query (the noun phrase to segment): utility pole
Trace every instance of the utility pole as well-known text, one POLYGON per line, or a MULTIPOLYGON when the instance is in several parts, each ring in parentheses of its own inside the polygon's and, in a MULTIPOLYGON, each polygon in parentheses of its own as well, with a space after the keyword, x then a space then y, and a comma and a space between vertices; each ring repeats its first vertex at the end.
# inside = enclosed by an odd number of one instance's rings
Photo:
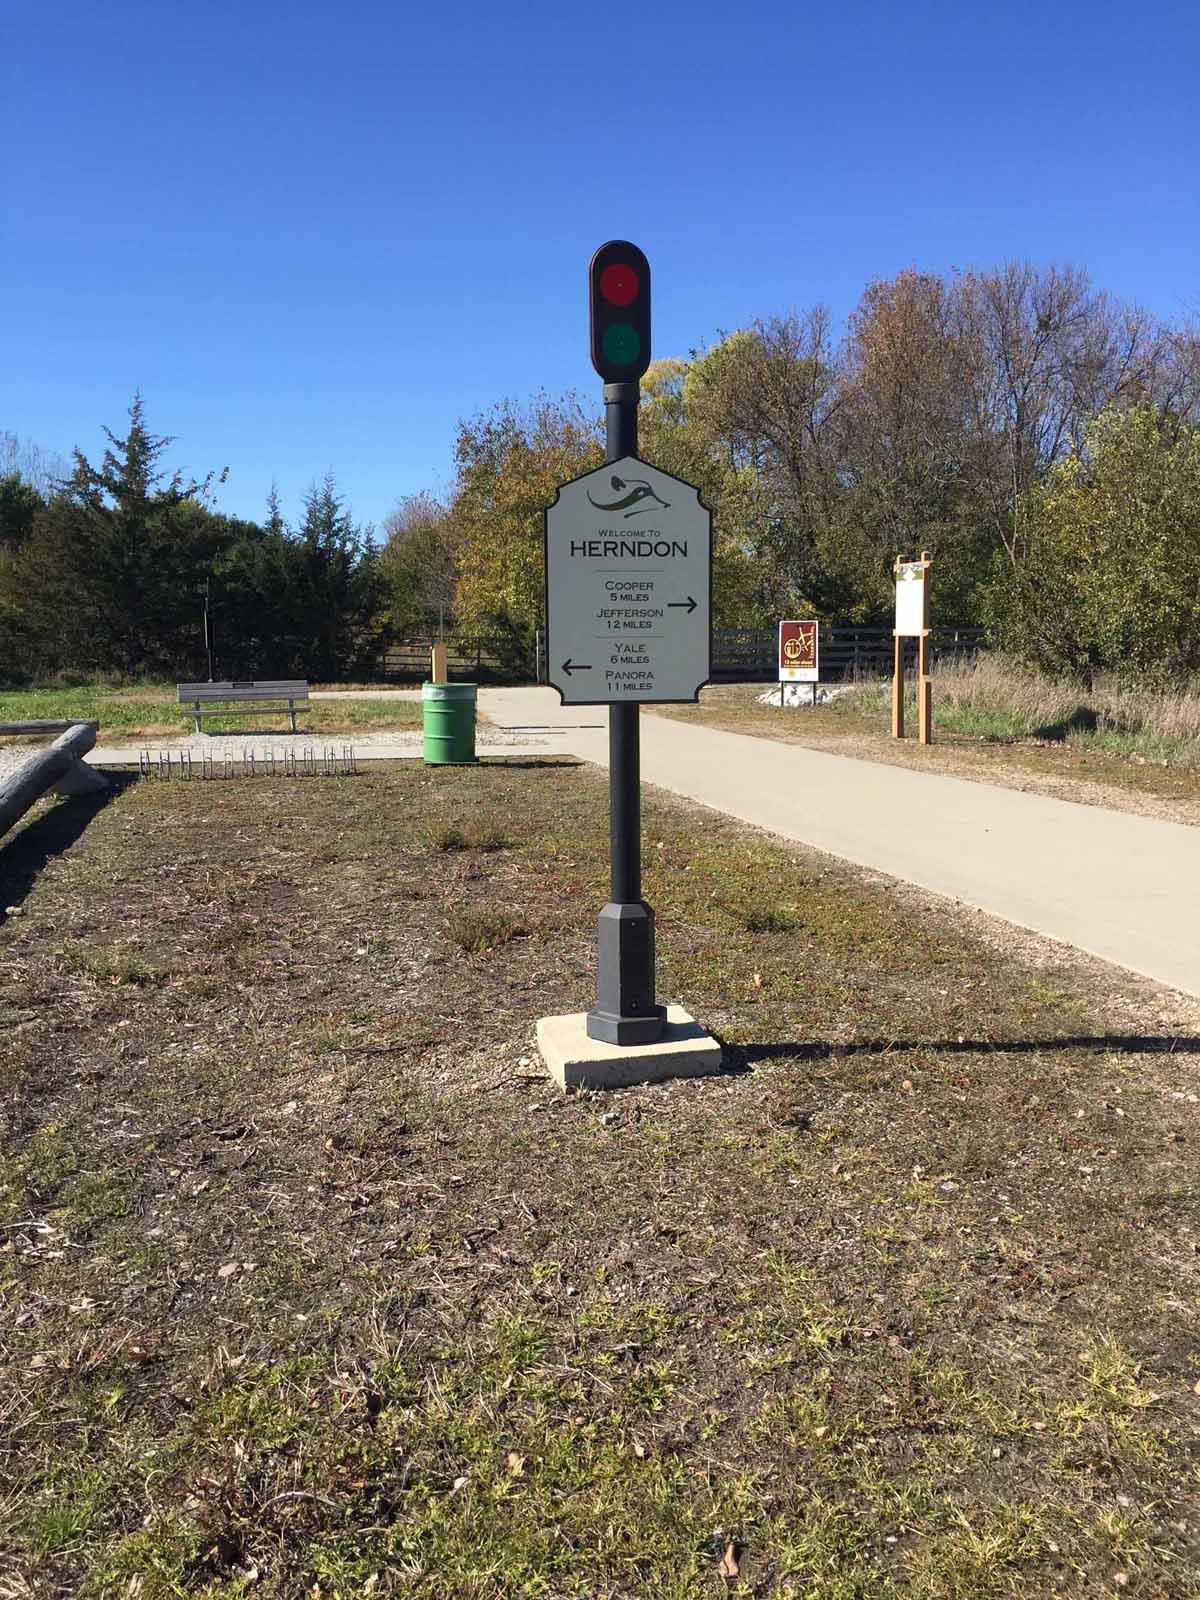
POLYGON ((210 610, 210 578, 206 576, 204 587, 204 609, 203 613, 204 631, 204 643, 207 660, 208 674, 208 679, 210 683, 214 681, 213 670, 213 661, 211 639, 210 610))

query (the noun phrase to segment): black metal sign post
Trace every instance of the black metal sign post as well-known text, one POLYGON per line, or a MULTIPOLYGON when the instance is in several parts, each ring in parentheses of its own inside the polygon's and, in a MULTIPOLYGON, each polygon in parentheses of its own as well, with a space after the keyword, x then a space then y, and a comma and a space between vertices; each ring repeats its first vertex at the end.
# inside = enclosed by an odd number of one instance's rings
MULTIPOLYGON (((635 703, 613 703, 609 708, 610 837, 610 900, 599 912, 597 1005, 586 1016, 586 1034, 593 1039, 620 1045, 648 1044, 662 1038, 666 1012, 655 1000, 655 950, 654 913, 641 894, 640 707, 635 703)), ((644 253, 626 241, 613 241, 599 248, 589 265, 592 363, 605 381, 603 395, 606 412, 606 463, 637 456, 640 379, 650 360, 650 269, 644 253)))
POLYGON ((609 718, 611 876, 609 899, 599 914, 597 999, 592 1010, 538 1019, 538 1048, 552 1076, 562 1089, 605 1088, 720 1071, 722 1047, 681 1005, 661 1006, 655 999, 655 917, 641 893, 640 710, 643 704, 695 703, 711 674, 712 519, 697 487, 638 457, 639 382, 650 361, 650 269, 644 253, 626 241, 611 241, 596 252, 589 266, 592 363, 602 379, 606 421, 606 462, 561 485, 545 512, 546 681, 566 706, 608 706, 609 718))
MULTIPOLYGON (((641 896, 640 709, 637 703, 614 703, 609 709, 610 844, 610 901, 600 911, 598 925, 598 995, 596 1007, 586 1015, 587 1036, 619 1045, 651 1043, 662 1036, 666 1010, 655 1003, 655 939, 653 910, 641 896)), ((604 384, 607 463, 636 455, 639 385, 636 380, 604 384)))

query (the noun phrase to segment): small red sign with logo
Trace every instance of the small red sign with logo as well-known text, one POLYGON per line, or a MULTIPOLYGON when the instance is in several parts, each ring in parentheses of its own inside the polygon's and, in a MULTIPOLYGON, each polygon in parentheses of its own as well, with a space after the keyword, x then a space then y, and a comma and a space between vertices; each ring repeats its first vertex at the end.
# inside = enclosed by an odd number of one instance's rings
POLYGON ((779 624, 779 682, 818 682, 818 624, 816 620, 788 620, 779 624))

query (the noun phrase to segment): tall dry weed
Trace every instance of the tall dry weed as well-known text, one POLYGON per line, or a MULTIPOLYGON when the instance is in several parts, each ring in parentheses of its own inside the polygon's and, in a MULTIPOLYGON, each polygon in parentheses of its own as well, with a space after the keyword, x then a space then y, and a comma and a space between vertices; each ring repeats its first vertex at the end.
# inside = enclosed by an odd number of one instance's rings
MULTIPOLYGON (((995 738, 1035 738, 1100 744, 1116 753, 1200 767, 1200 681, 1174 690, 1157 689, 1111 673, 1088 685, 1053 679, 996 651, 968 659, 948 660, 935 667, 935 716, 946 726, 995 738)), ((877 682, 861 691, 865 699, 887 699, 877 682)))
POLYGON ((966 712, 1003 715, 1012 719, 1014 729, 1029 734, 1039 727, 1056 725, 1070 718, 1080 705, 1080 691, 1072 686, 1062 684, 999 654, 987 653, 970 660, 960 659, 943 664, 936 669, 937 701, 940 707, 966 712))
POLYGON ((1096 731, 1147 735, 1164 739, 1200 740, 1200 682, 1173 691, 1151 688, 1113 674, 1097 678, 1090 687, 1052 679, 999 653, 987 653, 974 659, 949 662, 936 671, 939 698, 946 704, 971 710, 1006 711, 1017 721, 1033 728, 1060 724, 1082 711, 1094 713, 1096 731))

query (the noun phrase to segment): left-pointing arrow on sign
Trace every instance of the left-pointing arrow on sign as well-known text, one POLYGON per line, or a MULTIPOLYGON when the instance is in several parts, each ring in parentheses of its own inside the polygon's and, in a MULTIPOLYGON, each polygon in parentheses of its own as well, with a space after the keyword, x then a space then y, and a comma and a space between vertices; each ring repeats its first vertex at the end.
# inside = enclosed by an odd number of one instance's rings
POLYGON ((592 670, 591 664, 587 664, 573 663, 569 657, 562 663, 562 670, 569 676, 574 672, 584 670, 592 670))
POLYGON ((690 595, 686 601, 678 602, 668 602, 668 608, 687 608, 689 615, 697 608, 697 601, 690 595))

